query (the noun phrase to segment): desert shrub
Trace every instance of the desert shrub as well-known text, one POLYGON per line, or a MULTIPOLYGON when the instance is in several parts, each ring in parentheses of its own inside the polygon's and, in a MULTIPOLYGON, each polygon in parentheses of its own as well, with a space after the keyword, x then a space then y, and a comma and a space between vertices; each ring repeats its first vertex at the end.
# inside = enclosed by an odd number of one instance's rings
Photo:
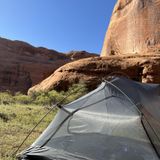
MULTIPOLYGON (((51 105, 55 104, 63 99, 64 95, 61 94, 61 93, 54 90, 53 90, 49 92, 41 92, 34 94, 34 98, 33 102, 38 105, 47 105, 51 106, 51 105)), ((33 99, 33 96, 32 97, 33 99)))
POLYGON ((13 119, 17 116, 16 115, 15 113, 7 114, 9 113, 1 113, 0 111, 0 120, 3 120, 3 122, 8 122, 8 121, 13 119))
POLYGON ((14 99, 15 103, 24 104, 31 104, 32 102, 32 98, 29 96, 25 95, 18 93, 20 94, 16 94, 14 97, 14 99))
POLYGON ((0 104, 10 104, 14 103, 23 104, 28 104, 45 105, 50 106, 59 102, 63 100, 62 104, 65 104, 75 100, 76 99, 87 93, 88 90, 87 89, 86 85, 82 83, 78 83, 80 84, 74 84, 67 90, 69 91, 63 92, 65 91, 58 92, 54 90, 47 92, 43 91, 39 92, 32 92, 32 94, 28 95, 24 95, 19 92, 17 92, 14 96, 12 95, 8 92, 4 92, 0 93, 0 104))
POLYGON ((8 115, 4 113, 0 113, 0 119, 1 119, 5 122, 7 122, 9 119, 8 115))
POLYGON ((1 92, 0 95, 0 104, 4 104, 5 105, 14 103, 14 100, 12 95, 8 92, 1 92))
POLYGON ((42 95, 40 95, 37 97, 36 98, 34 101, 35 104, 40 105, 51 105, 51 103, 49 97, 45 95, 45 97, 42 93, 42 95))
POLYGON ((48 105, 50 106, 54 104, 63 100, 65 100, 61 103, 64 104, 68 103, 78 98, 87 93, 88 90, 87 89, 85 84, 81 83, 79 84, 75 84, 70 87, 68 91, 64 92, 65 91, 58 92, 54 90, 47 92, 38 92, 34 93, 34 92, 30 95, 33 103, 37 104, 38 105, 48 105))
POLYGON ((65 96, 65 95, 60 92, 58 92, 54 90, 53 90, 48 93, 49 95, 50 101, 51 99, 52 104, 54 104, 63 100, 65 96))
POLYGON ((41 92, 43 91, 37 92, 32 91, 29 95, 33 101, 40 95, 44 92, 41 92))
POLYGON ((66 97, 65 103, 69 103, 75 100, 84 95, 88 92, 88 90, 85 84, 83 83, 77 83, 79 84, 74 84, 70 87, 68 91, 63 93, 63 94, 68 95, 71 95, 69 96, 68 97, 67 99, 66 97))

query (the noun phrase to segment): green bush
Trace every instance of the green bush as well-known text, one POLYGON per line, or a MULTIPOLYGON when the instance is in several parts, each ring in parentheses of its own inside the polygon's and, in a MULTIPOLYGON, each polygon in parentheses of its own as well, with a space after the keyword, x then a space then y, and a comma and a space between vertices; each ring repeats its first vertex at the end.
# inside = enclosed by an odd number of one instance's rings
POLYGON ((12 95, 8 92, 1 92, 0 95, 0 104, 4 104, 5 105, 14 103, 14 100, 12 95))
POLYGON ((32 102, 32 98, 29 96, 21 94, 16 94, 14 97, 15 103, 24 104, 31 104, 32 102))
POLYGON ((75 100, 84 95, 88 92, 88 90, 85 84, 83 83, 77 83, 79 84, 74 84, 70 87, 68 91, 63 93, 63 94, 68 95, 69 95, 67 99, 66 97, 65 103, 69 103, 75 100))
POLYGON ((32 96, 33 102, 38 105, 47 105, 51 106, 51 105, 56 103, 57 101, 61 100, 61 96, 62 98, 61 94, 60 94, 57 92, 53 90, 54 91, 46 92, 42 92, 34 93, 32 96))
POLYGON ((70 87, 68 91, 64 92, 65 91, 59 92, 58 92, 54 90, 47 92, 40 92, 32 93, 31 97, 33 101, 33 103, 37 104, 38 105, 48 105, 50 106, 57 103, 58 102, 62 101, 62 104, 65 104, 70 102, 78 98, 87 93, 88 90, 87 89, 85 84, 81 83, 79 84, 75 84, 70 87))
POLYGON ((38 94, 37 95, 34 100, 33 102, 38 105, 51 105, 51 101, 49 97, 47 92, 43 92, 38 94))
POLYGON ((63 92, 58 92, 54 90, 47 92, 34 92, 30 95, 24 95, 19 92, 17 92, 14 96, 12 95, 8 92, 4 92, 0 93, 0 104, 10 104, 14 103, 21 104, 28 104, 45 105, 50 106, 57 103, 58 102, 62 101, 62 104, 65 104, 73 101, 78 98, 87 93, 88 90, 87 89, 85 84, 81 83, 77 84, 73 84, 66 92, 62 91, 63 92))
POLYGON ((53 90, 48 93, 51 101, 52 103, 53 104, 54 104, 63 100, 65 96, 65 95, 61 93, 63 92, 58 92, 54 90, 53 90))

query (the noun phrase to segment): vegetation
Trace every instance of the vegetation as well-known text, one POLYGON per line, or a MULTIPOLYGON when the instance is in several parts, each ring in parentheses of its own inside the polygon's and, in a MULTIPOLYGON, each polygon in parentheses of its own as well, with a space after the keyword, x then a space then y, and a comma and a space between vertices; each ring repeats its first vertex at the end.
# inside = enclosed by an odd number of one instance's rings
MULTIPOLYGON (((59 92, 55 91, 45 92, 33 93, 29 96, 21 94, 22 93, 17 93, 14 95, 8 92, 0 93, 0 159, 3 160, 14 160, 13 155, 17 148, 28 134, 29 132, 37 123, 48 111, 51 105, 56 103, 60 101, 62 101, 63 104, 68 103, 78 98, 87 92, 87 90, 84 84, 75 84, 66 92, 59 92), (69 96, 66 95, 71 95, 69 96)), ((43 122, 39 125, 31 135, 29 138, 22 147, 20 151, 30 146, 35 140, 43 131, 47 126, 53 118, 56 113, 55 109, 51 114, 47 116, 43 122)))
MULTIPOLYGON (((31 129, 47 111, 46 107, 31 105, 27 105, 14 104, 10 105, 1 105, 0 108, 0 135, 0 159, 3 160, 9 160, 14 159, 12 155, 31 129)), ((40 124, 32 134, 21 149, 23 150, 23 149, 27 147, 35 140, 48 124, 52 119, 55 114, 55 111, 47 117, 44 122, 40 124)))
POLYGON ((70 102, 78 98, 86 93, 87 93, 87 89, 85 85, 86 84, 81 83, 80 84, 76 84, 72 85, 67 92, 61 91, 63 92, 58 92, 54 90, 47 92, 42 91, 40 92, 33 92, 30 96, 24 95, 20 93, 19 92, 14 95, 13 95, 9 92, 4 92, 0 93, 0 104, 2 105, 19 104, 28 104, 40 105, 44 106, 45 105, 50 106, 54 104, 63 100, 63 102, 61 103, 65 104, 70 102))

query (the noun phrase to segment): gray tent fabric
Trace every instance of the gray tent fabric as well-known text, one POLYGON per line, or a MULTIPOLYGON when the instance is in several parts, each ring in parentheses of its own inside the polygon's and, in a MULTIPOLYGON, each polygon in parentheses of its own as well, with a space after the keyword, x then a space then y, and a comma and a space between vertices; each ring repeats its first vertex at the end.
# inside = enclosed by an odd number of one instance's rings
POLYGON ((103 82, 98 88, 84 96, 64 106, 65 110, 60 109, 55 118, 37 140, 32 144, 30 148, 21 153, 21 159, 28 160, 36 159, 49 160, 159 160, 160 150, 160 85, 156 84, 144 84, 121 77, 116 77, 110 81, 103 82))

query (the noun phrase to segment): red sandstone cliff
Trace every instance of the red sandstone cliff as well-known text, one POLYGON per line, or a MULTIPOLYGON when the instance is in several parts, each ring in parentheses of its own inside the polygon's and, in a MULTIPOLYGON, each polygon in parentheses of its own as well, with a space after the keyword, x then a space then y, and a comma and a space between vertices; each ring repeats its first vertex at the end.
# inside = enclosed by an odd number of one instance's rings
POLYGON ((13 41, 2 38, 0 38, 0 91, 4 91, 9 90, 13 92, 15 92, 19 91, 25 93, 26 93, 29 88, 34 85, 38 83, 47 77, 52 73, 58 68, 63 65, 74 60, 75 59, 71 57, 77 57, 77 59, 92 56, 95 54, 90 54, 84 51, 80 52, 81 51, 78 52, 74 51, 74 56, 73 56, 72 52, 68 55, 61 53, 58 52, 54 50, 50 50, 42 47, 37 48, 27 43, 19 41, 13 41))
POLYGON ((127 54, 125 55, 134 54, 159 54, 160 52, 160 0, 118 0, 114 8, 109 27, 105 38, 103 47, 101 55, 103 56, 114 55, 118 55, 127 54))

